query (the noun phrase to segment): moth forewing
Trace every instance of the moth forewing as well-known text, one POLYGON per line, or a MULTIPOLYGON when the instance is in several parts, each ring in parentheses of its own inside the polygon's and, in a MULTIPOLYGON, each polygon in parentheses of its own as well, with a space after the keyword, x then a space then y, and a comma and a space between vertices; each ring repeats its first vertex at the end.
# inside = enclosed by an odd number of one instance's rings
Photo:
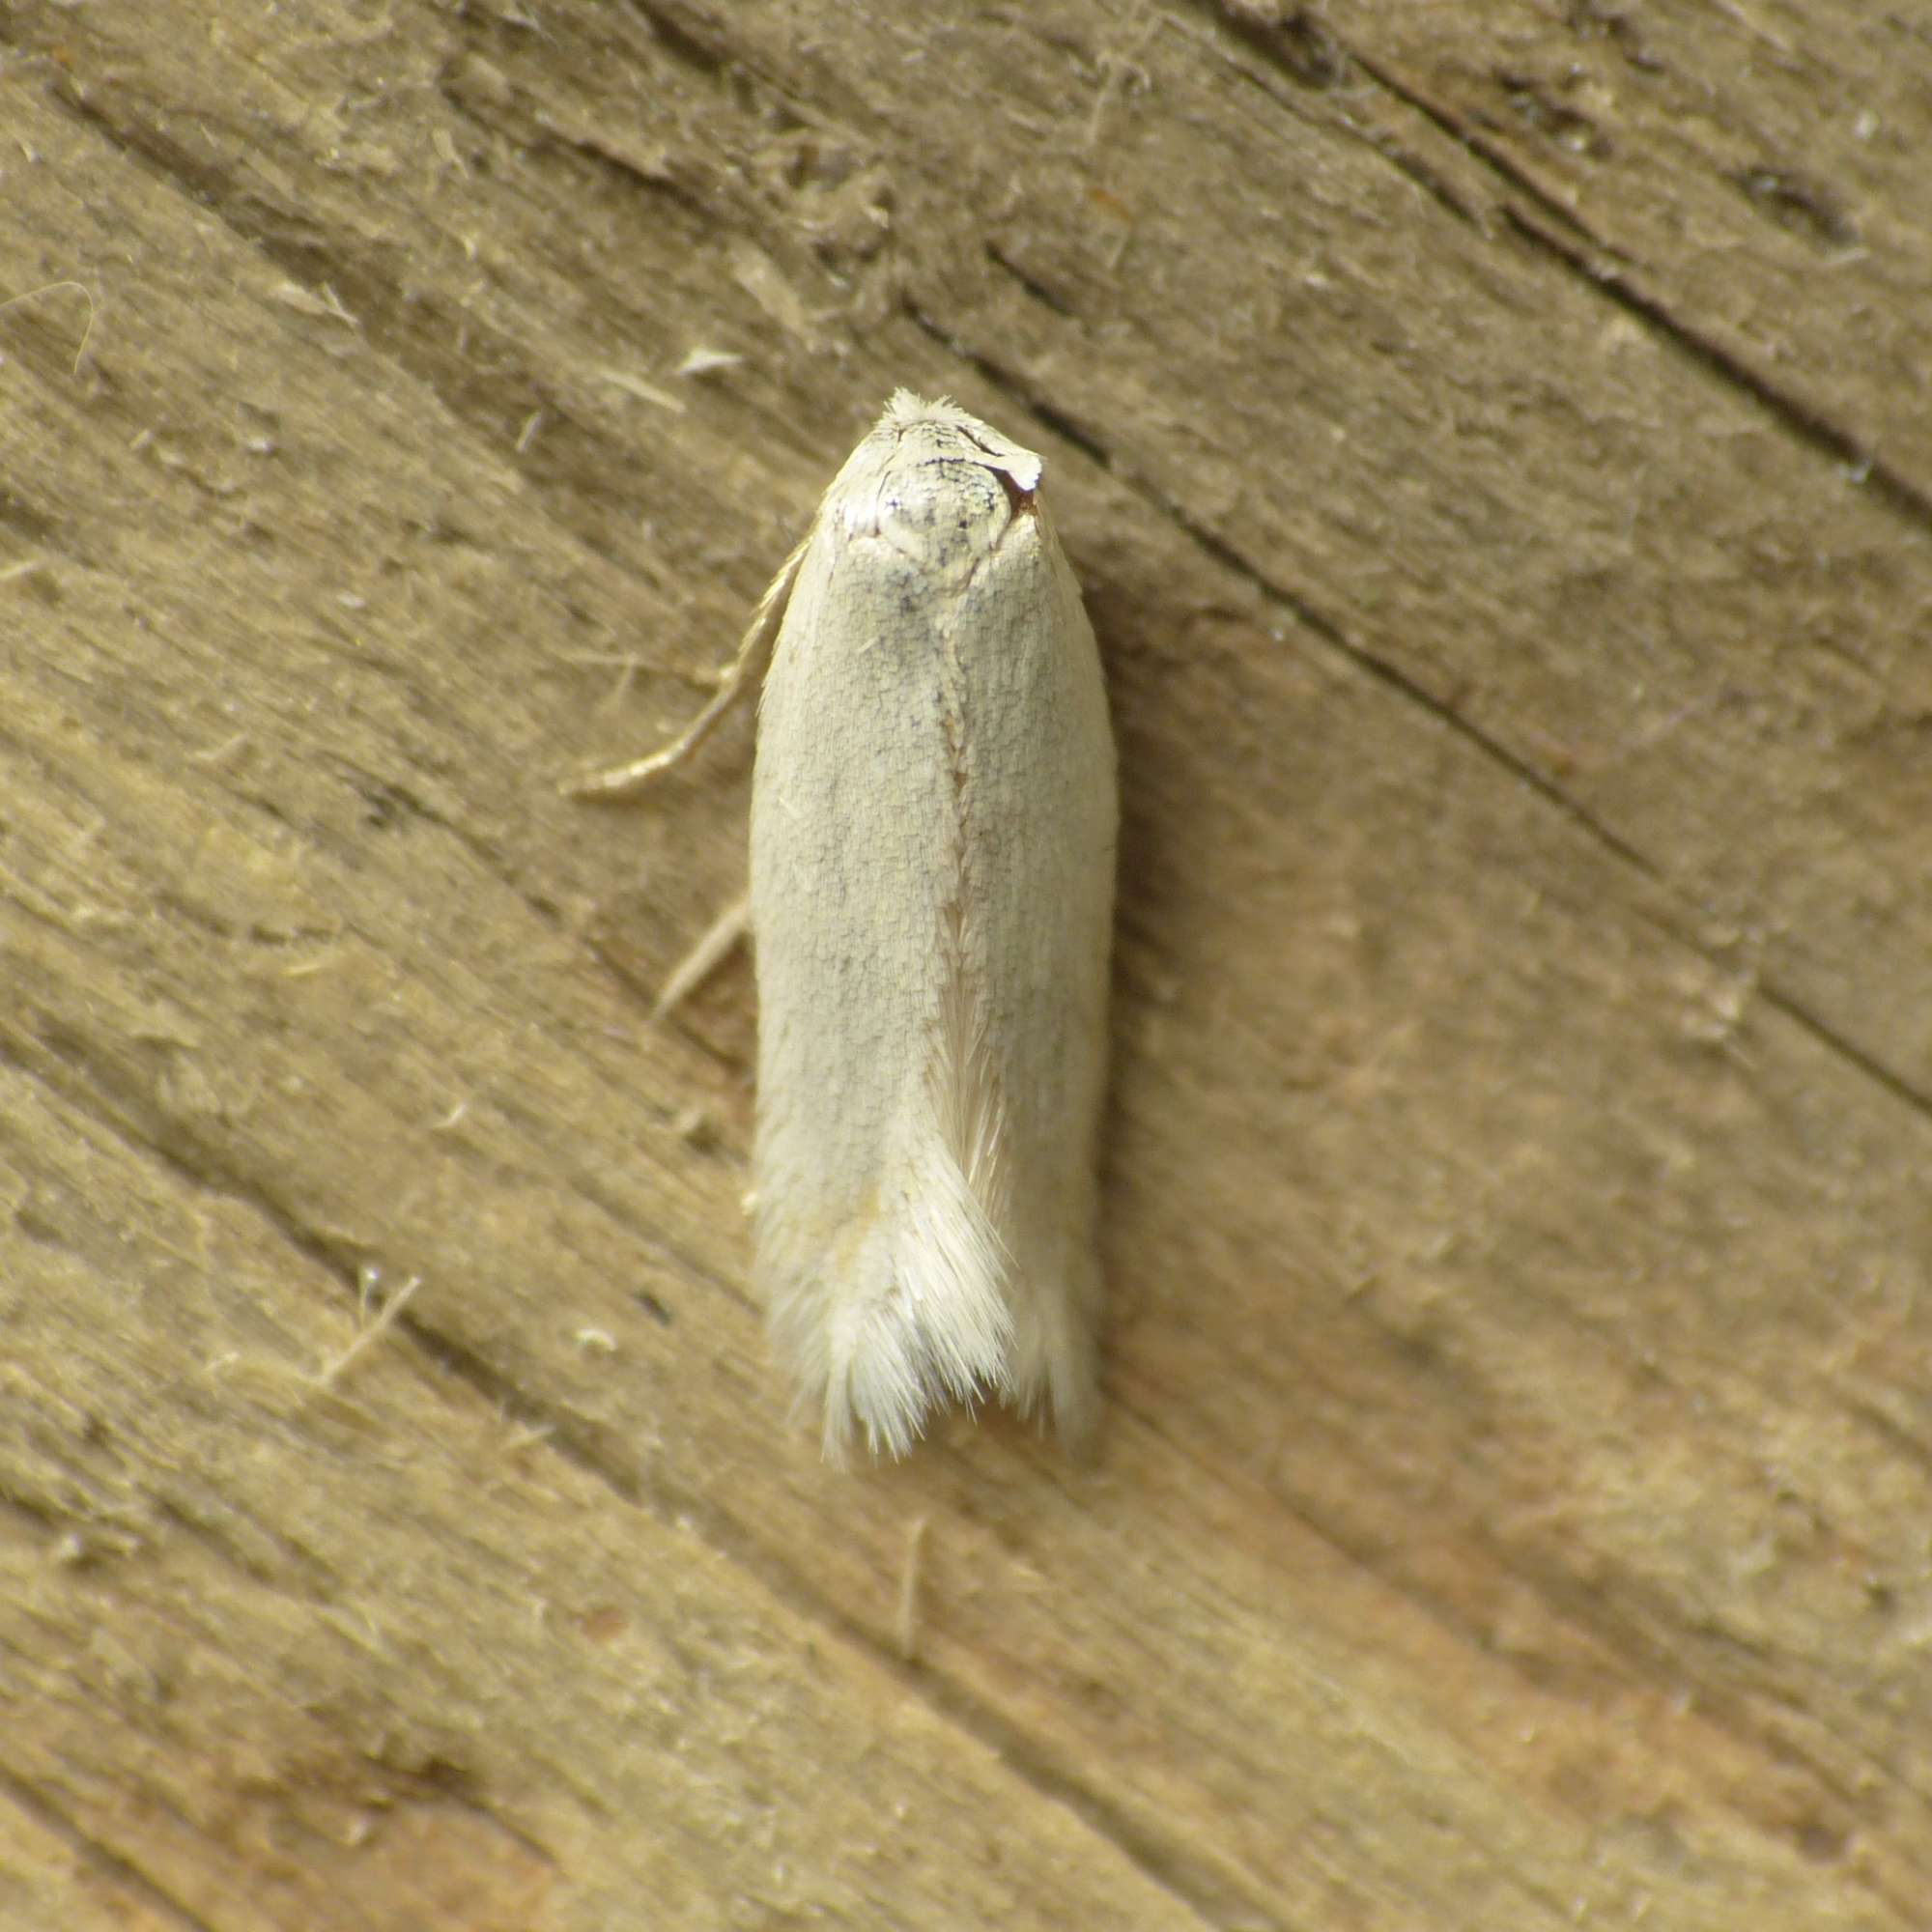
POLYGON ((1095 1133, 1102 1090, 1117 806, 1114 755, 1098 656, 1078 590, 1038 497, 1041 461, 962 411, 899 392, 827 492, 794 576, 761 701, 753 805, 751 905, 759 996, 756 1266, 775 1339, 806 1396, 821 1405, 828 1454, 862 1434, 874 1451, 904 1453, 936 1402, 988 1394, 1026 1410, 1047 1402, 1065 1435, 1085 1436, 1094 1411, 1095 1133))

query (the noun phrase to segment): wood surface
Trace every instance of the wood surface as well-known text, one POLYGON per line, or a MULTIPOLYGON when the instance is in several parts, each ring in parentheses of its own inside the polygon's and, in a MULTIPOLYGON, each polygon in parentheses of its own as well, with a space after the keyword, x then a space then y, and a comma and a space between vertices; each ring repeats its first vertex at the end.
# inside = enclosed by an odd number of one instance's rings
POLYGON ((1922 1928, 1932 1902, 1932 11, 1788 0, 1222 1, 718 0, 14 0, 0 13, 0 1927, 279 1928, 1922 1928), (556 781, 688 720, 838 461, 895 384, 948 393, 1037 449, 1108 662, 1125 804, 1107 1152, 1105 1440, 1088 1468, 1012 1420, 953 1418, 903 1466, 829 1471, 787 1406, 745 1285, 753 980, 741 955, 659 1029, 649 997, 742 882, 750 717, 634 809, 566 801, 556 781))

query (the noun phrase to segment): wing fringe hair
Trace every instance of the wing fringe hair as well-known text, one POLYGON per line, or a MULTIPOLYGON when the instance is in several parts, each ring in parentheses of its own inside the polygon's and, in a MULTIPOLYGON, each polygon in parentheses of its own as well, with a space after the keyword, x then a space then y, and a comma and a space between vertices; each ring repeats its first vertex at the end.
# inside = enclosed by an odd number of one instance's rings
POLYGON ((1012 1395, 1014 1329, 1007 1293, 1012 1261, 1000 1235, 1009 1190, 1004 1156, 1003 1106, 983 1012, 963 970, 948 976, 923 1089, 903 1130, 901 1151, 882 1187, 878 1217, 866 1239, 853 1277, 854 1293, 840 1297, 827 1326, 824 1425, 827 1456, 841 1457, 858 1426, 874 1453, 902 1456, 922 1432, 927 1411, 942 1400, 1012 1395))

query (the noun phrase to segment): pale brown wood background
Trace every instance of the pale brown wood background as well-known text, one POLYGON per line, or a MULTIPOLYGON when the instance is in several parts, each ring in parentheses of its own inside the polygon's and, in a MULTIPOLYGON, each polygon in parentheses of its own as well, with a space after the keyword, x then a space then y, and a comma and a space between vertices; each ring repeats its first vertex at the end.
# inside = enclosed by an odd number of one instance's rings
POLYGON ((0 14, 0 1927, 375 1928, 1923 1928, 1932 1902, 1932 8, 1706 0, 938 5, 938 0, 16 1, 0 14), (787 1408, 744 1285, 753 982, 741 957, 659 1032, 648 995, 741 881, 750 720, 637 809, 568 803, 554 781, 687 719, 837 463, 896 384, 949 392, 1035 447, 1104 646, 1122 746, 1125 815, 1107 1158, 1107 1431, 1090 1470, 1013 1422, 953 1420, 904 1467, 828 1472, 787 1408))

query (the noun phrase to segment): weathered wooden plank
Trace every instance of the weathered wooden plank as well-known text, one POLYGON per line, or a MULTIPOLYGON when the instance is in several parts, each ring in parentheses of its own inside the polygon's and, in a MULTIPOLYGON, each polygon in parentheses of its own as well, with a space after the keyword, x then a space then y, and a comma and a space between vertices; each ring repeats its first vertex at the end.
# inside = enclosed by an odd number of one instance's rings
POLYGON ((6 1669, 14 1839, 88 1865, 18 1896, 202 1924, 1557 1924, 1909 1926, 1931 1879, 1927 1030, 1923 417, 1889 404, 1926 347, 1924 218, 1902 171, 1921 103, 1894 50, 1790 16, 1347 9, 1269 26, 1268 11, 757 7, 357 9, 319 1, 252 14, 22 7, 11 17, 2 295, 79 278, 98 311, 56 290, 0 312, 6 846, 0 1001, 6 1669), (945 389, 1042 448, 1113 673, 1127 808, 1110 1156, 1110 1432, 1099 1468, 1077 1472, 1012 1425, 956 1426, 904 1469, 834 1476, 787 1426, 742 1282, 750 977, 728 970, 675 1029, 646 1030, 639 1001, 741 877, 743 732, 628 816, 567 806, 551 779, 681 717, 863 419, 895 381, 945 389), (1868 255, 1824 271, 1736 181, 1740 134, 1873 86, 1887 139, 1824 119, 1868 255), (417 1277, 409 1306, 330 1395, 306 1383, 358 1334, 357 1298, 417 1277), (1543 99, 1584 99, 1597 149, 1570 155, 1543 99), (1564 200, 1630 291, 1565 257, 1564 200), (1734 58, 1743 30, 1798 47, 1774 69, 1734 58), (702 380, 676 373, 694 348, 745 357, 702 380))

